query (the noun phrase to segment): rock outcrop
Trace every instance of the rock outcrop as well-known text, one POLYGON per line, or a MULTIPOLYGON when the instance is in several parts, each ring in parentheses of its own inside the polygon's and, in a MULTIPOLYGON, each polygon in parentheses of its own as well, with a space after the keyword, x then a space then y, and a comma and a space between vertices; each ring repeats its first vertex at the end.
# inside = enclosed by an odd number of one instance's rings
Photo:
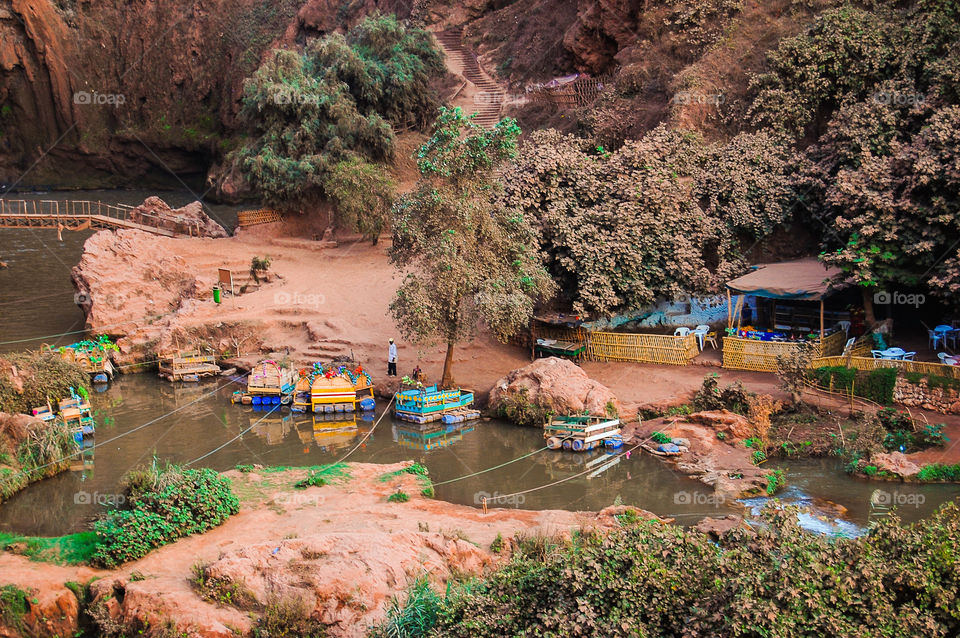
POLYGON ((878 471, 885 471, 902 478, 908 478, 915 477, 919 472, 921 468, 915 463, 909 460, 903 453, 897 451, 889 453, 878 453, 871 455, 870 464, 876 466, 878 471))
POLYGON ((227 231, 215 221, 204 211, 202 203, 198 201, 193 202, 179 209, 173 209, 157 196, 151 196, 130 212, 130 221, 151 226, 158 226, 171 229, 178 234, 199 237, 221 238, 229 236, 227 231))
POLYGON ((733 442, 747 438, 753 435, 754 429, 747 418, 739 414, 724 409, 715 411, 704 411, 692 414, 687 419, 692 422, 707 426, 717 433, 721 433, 725 440, 733 442))
POLYGON ((625 408, 609 388, 589 378, 583 370, 569 360, 550 357, 539 359, 522 368, 514 370, 496 382, 490 392, 488 406, 494 410, 506 401, 525 401, 531 404, 547 408, 558 414, 570 414, 588 412, 594 415, 608 415, 611 411, 623 417, 625 408))

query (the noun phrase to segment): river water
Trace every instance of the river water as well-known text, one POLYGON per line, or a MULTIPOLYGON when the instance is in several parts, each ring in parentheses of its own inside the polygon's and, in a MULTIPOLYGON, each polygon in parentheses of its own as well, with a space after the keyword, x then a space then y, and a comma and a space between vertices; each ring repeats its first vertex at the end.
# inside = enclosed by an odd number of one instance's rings
MULTIPOLYGON (((61 242, 55 229, 0 229, 0 260, 8 264, 8 269, 0 269, 0 353, 38 347, 43 343, 63 345, 80 340, 85 318, 74 300, 75 291, 71 283, 70 272, 82 255, 84 242, 96 231, 63 231, 61 242)), ((138 205, 151 195, 157 195, 172 207, 177 208, 196 200, 192 193, 175 191, 161 193, 131 190, 100 190, 66 193, 9 193, 2 197, 7 200, 85 200, 116 204, 138 205)), ((229 230, 236 226, 237 211, 247 207, 225 206, 205 203, 208 214, 229 230)))
MULTIPOLYGON (((371 432, 384 407, 382 401, 375 416, 342 422, 315 420, 312 416, 262 412, 228 402, 238 383, 224 378, 196 384, 169 384, 150 374, 124 375, 91 397, 98 427, 94 446, 72 470, 33 485, 0 506, 0 530, 35 535, 56 535, 80 530, 115 501, 123 473, 143 463, 186 462, 203 457, 198 464, 224 470, 239 464, 306 466, 335 462, 352 449, 349 461, 386 463, 414 459, 429 467, 438 499, 475 506, 483 496, 499 506, 545 509, 597 510, 619 500, 689 525, 699 519, 762 506, 766 499, 754 499, 744 503, 718 502, 710 488, 675 471, 659 459, 636 452, 594 478, 587 476, 612 460, 601 453, 539 452, 516 462, 508 463, 543 446, 541 431, 487 419, 466 424, 464 428, 426 434, 413 425, 384 416, 371 432), (503 464, 502 468, 460 480, 453 480, 503 464), (496 497, 539 488, 498 502, 496 497)), ((61 242, 53 230, 0 230, 0 257, 10 268, 0 271, 0 352, 39 347, 43 343, 69 343, 82 337, 83 316, 74 304, 69 270, 78 261, 88 233, 65 233, 61 242)), ((781 495, 785 501, 818 508, 824 498, 848 509, 840 521, 832 514, 806 516, 803 524, 818 531, 850 535, 858 533, 871 518, 871 502, 897 504, 900 516, 907 521, 927 516, 940 504, 960 495, 960 485, 915 486, 863 481, 846 476, 838 459, 817 459, 779 463, 786 469, 789 488, 781 495)), ((127 191, 102 191, 76 194, 72 198, 137 204, 150 194, 127 191)), ((237 215, 235 207, 210 207, 224 225, 231 228, 237 215)), ((190 194, 166 193, 161 196, 174 207, 192 201, 190 194)))

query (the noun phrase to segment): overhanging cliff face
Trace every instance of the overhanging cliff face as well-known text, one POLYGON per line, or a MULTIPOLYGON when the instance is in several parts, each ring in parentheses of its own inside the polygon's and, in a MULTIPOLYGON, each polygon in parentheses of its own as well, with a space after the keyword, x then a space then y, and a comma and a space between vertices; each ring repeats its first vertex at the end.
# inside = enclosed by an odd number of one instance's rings
POLYGON ((134 4, 121 0, 0 0, 0 182, 12 183, 22 178, 21 184, 106 185, 145 178, 203 176, 222 138, 233 130, 243 78, 256 68, 264 51, 288 28, 300 8, 301 0, 282 0, 266 3, 259 0, 142 0, 134 4))

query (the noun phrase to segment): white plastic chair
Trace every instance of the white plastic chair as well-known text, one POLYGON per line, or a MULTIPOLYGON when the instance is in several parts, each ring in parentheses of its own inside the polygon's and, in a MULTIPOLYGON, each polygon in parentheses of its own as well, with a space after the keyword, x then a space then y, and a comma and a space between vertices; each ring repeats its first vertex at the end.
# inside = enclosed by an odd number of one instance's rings
POLYGON ((883 359, 883 352, 885 351, 875 350, 871 350, 872 357, 875 359, 883 359))
POLYGON ((702 351, 704 347, 704 339, 706 335, 710 330, 710 326, 702 324, 697 326, 692 332, 696 336, 698 343, 699 349, 702 351))
POLYGON ((674 332, 674 336, 686 336, 690 334, 691 330, 687 327, 677 327, 674 332))
POLYGON ((949 357, 949 355, 945 352, 940 352, 936 354, 939 360, 940 360, 941 364, 946 364, 945 359, 949 357))
POLYGON ((902 348, 896 347, 892 347, 882 352, 882 358, 886 359, 899 360, 903 359, 903 358, 906 353, 902 348))
POLYGON ((914 350, 914 352, 904 352, 901 358, 902 360, 907 361, 913 361, 916 354, 917 354, 914 350))
POLYGON ((846 356, 848 354, 856 340, 856 337, 851 337, 846 342, 842 352, 842 356, 846 356))

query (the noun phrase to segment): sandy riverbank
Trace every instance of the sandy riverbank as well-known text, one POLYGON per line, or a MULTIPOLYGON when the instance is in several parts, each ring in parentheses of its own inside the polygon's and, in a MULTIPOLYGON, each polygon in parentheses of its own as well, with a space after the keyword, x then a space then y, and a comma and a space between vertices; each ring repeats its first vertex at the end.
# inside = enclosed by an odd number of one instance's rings
POLYGON ((241 501, 241 511, 221 526, 202 535, 185 538, 113 571, 38 563, 10 553, 0 553, 0 586, 12 584, 35 595, 27 620, 46 628, 44 635, 71 635, 76 629, 78 603, 65 582, 92 583, 93 604, 103 603, 118 625, 138 621, 156 627, 169 622, 190 636, 227 637, 251 629, 251 614, 231 605, 205 601, 190 581, 196 564, 206 566, 209 573, 239 584, 262 605, 275 598, 296 596, 304 599, 336 636, 364 636, 368 626, 383 619, 385 603, 423 573, 440 589, 451 576, 480 573, 507 555, 489 550, 498 535, 508 540, 515 535, 564 534, 581 527, 610 527, 618 524, 613 516, 624 508, 608 508, 602 512, 536 511, 492 508, 486 512, 421 496, 422 482, 406 472, 384 481, 383 476, 407 465, 349 464, 349 477, 322 487, 293 489, 294 483, 305 476, 306 470, 275 472, 227 472, 241 501), (406 503, 389 503, 386 497, 400 489, 411 496, 406 503))

